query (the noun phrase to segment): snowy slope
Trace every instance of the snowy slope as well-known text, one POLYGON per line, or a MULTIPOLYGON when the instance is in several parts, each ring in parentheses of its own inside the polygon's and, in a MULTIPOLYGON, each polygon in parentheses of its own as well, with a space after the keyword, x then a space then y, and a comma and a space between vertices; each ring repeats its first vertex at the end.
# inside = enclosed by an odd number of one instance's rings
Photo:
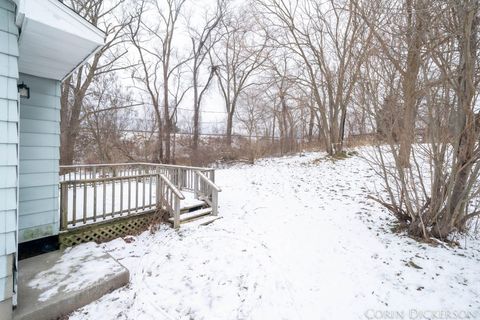
POLYGON ((114 292, 74 313, 70 319, 353 319, 387 319, 388 315, 401 319, 424 319, 420 315, 433 317, 433 312, 450 312, 480 318, 480 241, 466 238, 462 248, 450 249, 429 246, 390 232, 391 218, 380 206, 365 198, 378 180, 361 156, 340 161, 316 160, 325 156, 316 152, 300 156, 263 160, 252 166, 244 165, 217 171, 217 180, 223 191, 220 195, 220 212, 223 218, 205 227, 184 227, 178 232, 163 226, 154 234, 146 232, 128 243, 121 238, 105 244, 104 248, 131 271, 131 283, 128 287, 114 292))

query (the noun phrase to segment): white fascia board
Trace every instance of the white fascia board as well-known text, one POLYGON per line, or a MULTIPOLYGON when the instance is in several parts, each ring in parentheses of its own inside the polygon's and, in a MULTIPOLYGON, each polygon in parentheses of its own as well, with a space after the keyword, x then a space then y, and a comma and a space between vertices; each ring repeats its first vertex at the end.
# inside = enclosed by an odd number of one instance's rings
MULTIPOLYGON (((67 6, 57 0, 14 0, 17 5, 16 24, 21 30, 19 39, 20 59, 20 63, 28 61, 28 66, 24 65, 27 71, 34 75, 63 80, 71 74, 97 52, 102 48, 105 42, 105 36, 104 32, 94 26, 67 6), (74 48, 77 50, 76 55, 68 56, 61 56, 63 62, 60 62, 59 56, 60 52, 66 52, 62 48, 65 44, 77 40, 82 39, 83 46, 74 48), (57 39, 63 39, 66 41, 49 42, 49 47, 42 46, 45 43, 38 44, 44 48, 37 52, 35 49, 28 45, 29 39, 40 39, 44 38, 48 40, 50 35, 57 39), (39 58, 38 61, 44 61, 36 69, 34 65, 37 53, 39 58), (45 67, 51 64, 51 72, 45 72, 45 67), (50 63, 45 63, 46 59, 50 59, 50 63), (36 26, 33 30, 31 22, 36 26), (24 60, 22 58, 22 48, 24 48, 23 53, 24 60), (55 73, 56 66, 59 70, 55 73), (30 50, 25 49, 29 47, 30 50)), ((22 69, 22 63, 19 68, 22 69)))
POLYGON ((16 22, 17 26, 21 28, 24 22, 25 18, 35 20, 46 25, 56 28, 75 35, 80 32, 78 31, 87 32, 90 40, 94 42, 104 43, 105 39, 105 33, 79 15, 66 5, 57 0, 14 0, 17 4, 17 13, 16 22), (79 30, 79 26, 86 29, 79 30))
POLYGON ((103 48, 103 44, 101 45, 100 45, 93 51, 88 55, 81 61, 72 69, 61 79, 60 79, 62 82, 76 71, 83 65, 92 57, 99 51, 103 48))

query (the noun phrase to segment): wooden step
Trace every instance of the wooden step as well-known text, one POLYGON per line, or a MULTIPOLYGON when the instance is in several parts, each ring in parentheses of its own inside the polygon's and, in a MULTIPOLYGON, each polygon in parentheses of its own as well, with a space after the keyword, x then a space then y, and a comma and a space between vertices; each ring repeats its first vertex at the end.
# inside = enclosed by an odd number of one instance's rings
MULTIPOLYGON (((206 209, 201 209, 185 213, 180 214, 180 223, 182 223, 188 221, 204 216, 211 214, 212 210, 212 208, 204 208, 206 209)), ((168 220, 172 223, 174 222, 174 218, 172 217, 171 216, 168 220)))
POLYGON ((181 213, 192 211, 194 211, 191 209, 200 209, 207 204, 203 201, 200 202, 191 204, 184 206, 181 207, 181 213))
POLYGON ((222 218, 223 217, 219 216, 207 215, 208 216, 203 216, 194 220, 191 220, 184 224, 186 225, 183 226, 189 227, 193 227, 204 226, 210 224, 215 221, 222 218))

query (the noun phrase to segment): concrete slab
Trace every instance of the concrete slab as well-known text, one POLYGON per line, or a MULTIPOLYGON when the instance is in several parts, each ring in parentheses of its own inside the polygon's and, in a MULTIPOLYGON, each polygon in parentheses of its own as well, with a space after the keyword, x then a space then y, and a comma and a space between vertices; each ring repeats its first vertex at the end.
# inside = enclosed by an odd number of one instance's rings
POLYGON ((20 261, 19 266, 18 299, 18 305, 14 313, 14 320, 45 320, 56 319, 98 299, 106 293, 126 285, 129 281, 129 273, 127 269, 105 252, 97 245, 93 243, 87 243, 78 246, 45 254, 20 261))

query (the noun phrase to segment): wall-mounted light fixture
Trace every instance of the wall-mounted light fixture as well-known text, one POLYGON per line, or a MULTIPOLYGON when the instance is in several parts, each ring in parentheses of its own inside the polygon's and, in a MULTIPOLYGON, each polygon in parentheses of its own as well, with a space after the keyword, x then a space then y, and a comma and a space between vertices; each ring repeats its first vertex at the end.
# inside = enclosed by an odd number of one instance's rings
POLYGON ((21 98, 24 98, 29 99, 30 97, 30 88, 22 82, 22 83, 17 85, 18 90, 18 94, 19 92, 21 98))

